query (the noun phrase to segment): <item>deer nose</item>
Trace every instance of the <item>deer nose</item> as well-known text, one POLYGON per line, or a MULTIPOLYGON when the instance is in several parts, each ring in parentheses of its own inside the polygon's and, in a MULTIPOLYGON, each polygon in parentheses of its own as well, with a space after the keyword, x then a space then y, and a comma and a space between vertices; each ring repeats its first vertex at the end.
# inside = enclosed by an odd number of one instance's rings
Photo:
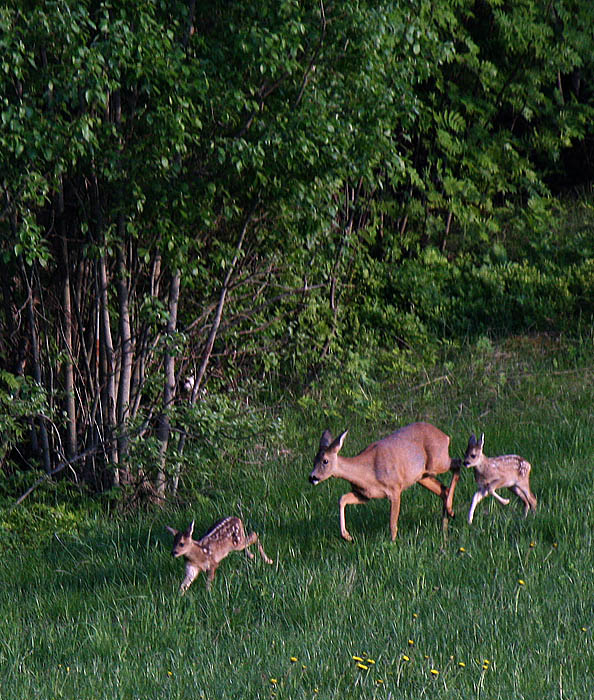
POLYGON ((313 485, 317 485, 315 484, 319 483, 319 479, 315 476, 312 474, 311 473, 309 477, 309 482, 313 485))

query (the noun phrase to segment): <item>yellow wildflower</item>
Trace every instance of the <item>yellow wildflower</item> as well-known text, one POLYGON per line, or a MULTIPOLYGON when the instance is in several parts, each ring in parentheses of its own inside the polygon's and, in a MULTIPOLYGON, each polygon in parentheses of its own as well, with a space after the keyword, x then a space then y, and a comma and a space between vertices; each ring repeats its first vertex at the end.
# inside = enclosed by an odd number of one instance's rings
POLYGON ((363 670, 368 670, 368 666, 362 663, 357 663, 357 667, 363 670))
POLYGON ((431 669, 430 672, 435 677, 439 675, 439 671, 435 669, 431 669))
POLYGON ((363 660, 363 658, 359 656, 352 656, 352 659, 358 662, 362 662, 363 660))

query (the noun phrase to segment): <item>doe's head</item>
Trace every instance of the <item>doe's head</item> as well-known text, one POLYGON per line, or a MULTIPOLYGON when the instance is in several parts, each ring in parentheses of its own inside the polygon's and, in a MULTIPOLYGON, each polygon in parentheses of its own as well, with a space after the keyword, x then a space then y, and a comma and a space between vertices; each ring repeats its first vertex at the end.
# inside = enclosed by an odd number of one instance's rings
POLYGON ((194 519, 185 531, 179 531, 169 526, 166 526, 166 530, 171 533, 174 537, 172 552, 172 555, 177 558, 184 555, 191 548, 194 525, 194 519))
POLYGON ((334 441, 329 430, 325 430, 322 434, 318 452, 314 460, 314 467, 309 477, 310 484, 314 485, 334 475, 336 466, 338 453, 342 446, 348 430, 343 432, 334 441))
POLYGON ((484 438, 484 433, 482 433, 479 441, 474 434, 471 434, 466 451, 464 461, 464 465, 468 468, 476 466, 479 462, 483 454, 484 438))

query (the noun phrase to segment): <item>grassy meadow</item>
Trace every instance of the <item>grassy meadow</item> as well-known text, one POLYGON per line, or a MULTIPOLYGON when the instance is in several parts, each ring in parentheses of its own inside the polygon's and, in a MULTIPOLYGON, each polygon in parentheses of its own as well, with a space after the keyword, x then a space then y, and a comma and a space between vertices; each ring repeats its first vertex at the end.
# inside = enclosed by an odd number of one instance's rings
POLYGON ((347 698, 534 700, 587 698, 594 696, 594 556, 593 545, 594 349, 591 338, 577 343, 543 336, 514 338, 497 344, 484 339, 461 352, 448 353, 422 374, 395 379, 351 373, 312 387, 305 397, 289 398, 270 411, 278 430, 246 442, 243 461, 222 459, 211 476, 207 494, 167 510, 139 511, 125 516, 96 507, 73 523, 67 510, 52 522, 33 497, 2 517, 5 529, 0 574, 0 695, 7 700, 98 699, 347 698), (490 497, 478 505, 472 527, 466 519, 475 484, 471 469, 463 472, 454 503, 457 516, 442 534, 440 499, 416 485, 403 494, 397 542, 390 542, 387 500, 347 508, 347 525, 356 542, 340 540, 337 499, 348 486, 334 479, 312 488, 307 479, 323 428, 349 431, 342 453, 352 456, 374 439, 416 419, 433 422, 452 437, 451 455, 462 456, 470 432, 486 432, 485 454, 519 453, 532 463, 531 487, 538 499, 538 511, 526 519, 516 497, 506 508, 490 497), (184 526, 194 517, 198 534, 219 517, 237 513, 259 534, 274 566, 233 552, 220 566, 210 592, 202 574, 183 598, 178 595, 184 565, 170 557, 171 538, 164 525, 184 526))

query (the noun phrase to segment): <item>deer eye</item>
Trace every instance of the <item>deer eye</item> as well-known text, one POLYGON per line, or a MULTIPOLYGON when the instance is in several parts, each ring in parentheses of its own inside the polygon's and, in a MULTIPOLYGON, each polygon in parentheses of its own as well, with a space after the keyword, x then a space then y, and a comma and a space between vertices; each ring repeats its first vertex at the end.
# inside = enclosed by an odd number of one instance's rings
POLYGON ((328 464, 328 460, 329 459, 325 458, 322 460, 324 465, 327 465, 328 464))

